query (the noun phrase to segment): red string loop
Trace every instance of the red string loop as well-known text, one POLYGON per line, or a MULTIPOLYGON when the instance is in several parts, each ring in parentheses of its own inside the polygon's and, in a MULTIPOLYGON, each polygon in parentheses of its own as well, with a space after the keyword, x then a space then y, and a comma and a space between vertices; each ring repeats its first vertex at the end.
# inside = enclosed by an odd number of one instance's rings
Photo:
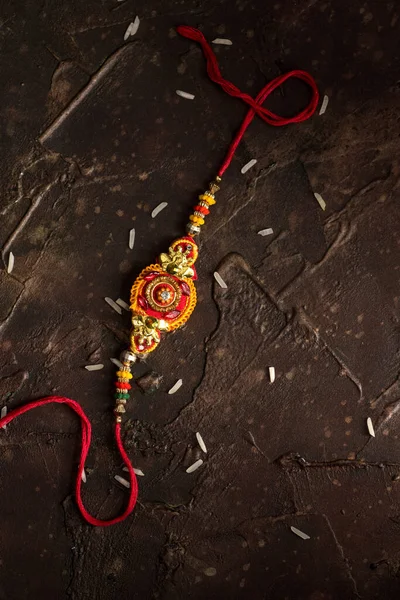
POLYGON ((217 84, 228 94, 244 101, 250 108, 229 148, 225 159, 218 172, 220 177, 228 167, 239 144, 246 130, 256 114, 268 124, 274 126, 282 126, 294 123, 299 123, 308 119, 314 114, 319 102, 319 95, 316 83, 310 74, 301 70, 293 70, 277 77, 264 86, 255 99, 249 95, 240 91, 236 86, 222 77, 215 54, 201 32, 197 29, 187 26, 179 26, 176 31, 182 36, 197 42, 201 45, 206 60, 208 77, 217 84), (312 95, 309 104, 295 116, 287 118, 279 116, 261 105, 270 94, 290 78, 296 78, 305 82, 311 89, 312 95))
POLYGON ((53 403, 64 404, 68 405, 81 419, 82 435, 81 453, 75 487, 76 499, 79 509, 84 519, 90 524, 96 526, 108 526, 116 524, 124 520, 130 515, 134 508, 136 503, 138 492, 138 488, 136 476, 129 458, 126 453, 121 438, 121 425, 116 422, 115 429, 115 435, 117 446, 124 463, 128 469, 130 480, 130 494, 127 506, 121 515, 109 520, 101 520, 94 517, 86 510, 83 504, 81 496, 82 473, 90 447, 91 441, 91 425, 87 416, 79 404, 75 401, 66 397, 50 396, 24 405, 12 411, 0 420, 0 427, 5 426, 19 416, 35 408, 53 403))

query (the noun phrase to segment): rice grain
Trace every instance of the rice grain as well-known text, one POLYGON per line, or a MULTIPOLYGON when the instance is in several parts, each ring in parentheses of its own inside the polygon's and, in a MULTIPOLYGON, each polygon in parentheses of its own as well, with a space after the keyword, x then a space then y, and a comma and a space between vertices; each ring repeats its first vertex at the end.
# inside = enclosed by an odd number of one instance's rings
POLYGON ((119 306, 127 311, 130 311, 130 308, 128 304, 123 300, 119 298, 116 300, 116 304, 120 305, 119 306))
POLYGON ((271 383, 273 383, 274 382, 276 377, 275 368, 273 367, 269 367, 269 378, 271 383))
POLYGON ((198 460, 186 469, 186 473, 191 473, 195 471, 203 464, 203 460, 201 459, 198 460))
POLYGON ((256 159, 252 159, 242 167, 241 172, 243 174, 244 174, 250 169, 257 163, 257 161, 256 159))
POLYGON ((114 365, 118 367, 118 369, 123 369, 123 365, 118 359, 114 358, 110 358, 110 360, 114 365))
POLYGON ((13 271, 15 260, 15 258, 13 252, 10 251, 8 258, 7 271, 8 275, 9 274, 13 271))
POLYGON ((151 214, 152 218, 154 218, 163 210, 168 206, 168 204, 167 202, 163 202, 154 208, 151 214))
POLYGON ((129 244, 128 244, 130 249, 132 250, 134 246, 135 238, 135 228, 132 228, 129 233, 129 244))
POLYGON ((204 453, 207 453, 207 448, 201 435, 198 431, 196 434, 196 437, 199 445, 201 449, 204 453))
POLYGON ((367 420, 367 425, 369 433, 372 437, 375 437, 375 432, 372 421, 370 417, 368 417, 367 420))
POLYGON ((130 482, 118 475, 115 475, 115 480, 119 482, 122 485, 127 488, 130 488, 130 482))
POLYGON ((323 115, 326 111, 329 101, 329 97, 326 95, 324 95, 322 104, 319 112, 319 116, 323 115))
MULTIPOLYGON (((133 468, 134 473, 139 476, 145 476, 144 472, 141 469, 133 468)), ((122 470, 128 472, 130 472, 129 471, 128 467, 124 466, 122 470)))
POLYGON ((179 379, 167 393, 171 395, 177 392, 179 390, 183 383, 182 379, 179 379))
POLYGON ((303 532, 295 527, 291 526, 290 528, 293 533, 302 539, 305 540, 311 539, 309 535, 303 532))
POLYGON ((258 235, 265 236, 272 235, 273 233, 273 229, 271 228, 268 228, 258 231, 258 235))
POLYGON ((181 90, 176 90, 176 94, 181 97, 186 99, 193 100, 195 97, 195 95, 186 92, 181 90))
POLYGON ((121 315, 122 315, 122 310, 120 306, 112 299, 108 297, 105 297, 104 299, 108 305, 114 309, 115 311, 121 315))
POLYGON ((228 287, 226 283, 217 271, 215 271, 213 275, 215 279, 222 289, 227 289, 228 287))
POLYGON ((323 211, 324 210, 325 212, 326 207, 326 203, 322 197, 319 193, 314 193, 314 195, 319 204, 323 211))
POLYGON ((126 41, 129 37, 134 36, 137 32, 140 24, 140 20, 138 16, 136 16, 133 22, 130 23, 124 35, 124 41, 126 41))
POLYGON ((228 45, 232 45, 232 41, 230 39, 222 38, 217 38, 212 41, 213 44, 228 45))
MULTIPOLYGON (((3 406, 0 413, 0 418, 4 418, 7 414, 8 411, 7 406, 3 406)), ((3 425, 2 428, 3 429, 5 430, 7 427, 7 425, 3 425)))

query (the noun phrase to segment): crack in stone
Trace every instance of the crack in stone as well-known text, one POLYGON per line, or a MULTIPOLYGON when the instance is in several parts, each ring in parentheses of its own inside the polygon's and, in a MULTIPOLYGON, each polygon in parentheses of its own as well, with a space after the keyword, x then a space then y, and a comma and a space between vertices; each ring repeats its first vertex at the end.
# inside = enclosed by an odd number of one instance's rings
POLYGON ((317 341, 321 340, 325 348, 331 355, 339 365, 341 367, 342 371, 355 386, 357 389, 359 396, 359 402, 361 402, 364 398, 361 381, 351 372, 340 355, 340 352, 336 349, 331 347, 320 333, 319 329, 313 324, 310 318, 303 309, 299 308, 295 313, 298 315, 299 323, 305 325, 316 337, 317 341))
POLYGON ((343 546, 340 543, 333 528, 327 515, 322 513, 321 515, 325 520, 330 531, 332 535, 336 546, 343 560, 343 562, 346 568, 346 572, 353 586, 355 597, 361 598, 360 594, 359 594, 356 581, 353 576, 351 567, 349 559, 346 557, 343 546))
POLYGON ((345 458, 341 458, 330 461, 310 461, 295 452, 278 456, 273 462, 279 466, 285 471, 309 469, 327 469, 346 468, 357 469, 376 468, 383 469, 386 467, 400 468, 400 463, 385 461, 376 462, 370 461, 366 461, 362 459, 357 459, 353 460, 345 458))

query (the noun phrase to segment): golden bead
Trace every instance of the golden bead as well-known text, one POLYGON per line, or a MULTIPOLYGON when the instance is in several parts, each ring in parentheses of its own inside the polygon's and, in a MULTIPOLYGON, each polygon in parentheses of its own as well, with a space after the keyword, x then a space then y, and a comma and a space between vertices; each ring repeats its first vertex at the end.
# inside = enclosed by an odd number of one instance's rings
POLYGON ((118 415, 117 417, 116 415, 116 423, 122 423, 122 417, 118 415))

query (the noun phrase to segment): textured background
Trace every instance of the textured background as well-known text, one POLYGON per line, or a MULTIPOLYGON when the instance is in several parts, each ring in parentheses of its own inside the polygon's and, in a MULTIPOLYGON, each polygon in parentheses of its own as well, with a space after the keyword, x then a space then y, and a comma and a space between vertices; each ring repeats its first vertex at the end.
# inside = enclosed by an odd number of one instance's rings
MULTIPOLYGON (((229 37, 234 45, 215 48, 224 75, 253 96, 271 78, 294 67, 309 70, 330 100, 326 114, 301 125, 274 129, 255 119, 227 174, 217 204, 203 234, 198 285, 200 304, 185 329, 167 337, 148 365, 139 365, 137 375, 156 372, 137 387, 124 424, 125 440, 134 465, 143 470, 138 507, 129 521, 110 529, 92 529, 81 520, 71 495, 78 456, 79 423, 67 408, 51 407, 28 414, 0 434, 0 599, 203 599, 297 600, 398 599, 400 591, 399 298, 400 252, 399 129, 399 3, 394 1, 290 0, 151 2, 146 1, 17 1, 2 4, 0 26, 1 119, 0 152, 0 243, 5 261, 11 249, 17 259, 11 276, 0 270, 1 403, 11 408, 51 392, 77 398, 93 421, 95 437, 86 470, 85 503, 95 515, 106 518, 119 512, 128 494, 113 478, 122 468, 113 446, 111 423, 113 367, 108 357, 117 356, 127 340, 130 314, 118 315, 104 303, 104 296, 127 299, 134 276, 182 231, 195 196, 213 176, 246 109, 209 82, 199 48, 174 34, 176 24, 198 25, 209 39, 229 37), (194 433, 200 431, 210 451, 202 468, 188 476, 184 469, 200 456, 194 433), (142 20, 137 35, 124 43, 124 32, 137 13, 142 20), (229 286, 226 291, 215 285, 211 275, 217 267, 229 286), (150 210, 166 199, 168 208, 153 221, 150 210), (82 367, 91 362, 104 362, 104 370, 88 373, 82 367), (305 542, 289 531, 292 524, 312 537, 305 542), (196 94, 193 102, 176 97, 176 88, 196 94), (252 157, 258 164, 244 176, 239 169, 252 157), (136 227, 135 250, 127 248, 128 231, 136 227), (174 396, 166 394, 178 377, 185 383, 174 396), (312 194, 319 191, 328 204, 323 213, 312 194), (377 438, 368 436, 366 417, 373 419, 377 438), (262 239, 256 231, 272 226, 275 235, 262 239), (276 366, 277 382, 269 384, 269 365, 276 366)), ((302 85, 292 81, 267 104, 282 114, 293 114, 307 99, 302 85)))

